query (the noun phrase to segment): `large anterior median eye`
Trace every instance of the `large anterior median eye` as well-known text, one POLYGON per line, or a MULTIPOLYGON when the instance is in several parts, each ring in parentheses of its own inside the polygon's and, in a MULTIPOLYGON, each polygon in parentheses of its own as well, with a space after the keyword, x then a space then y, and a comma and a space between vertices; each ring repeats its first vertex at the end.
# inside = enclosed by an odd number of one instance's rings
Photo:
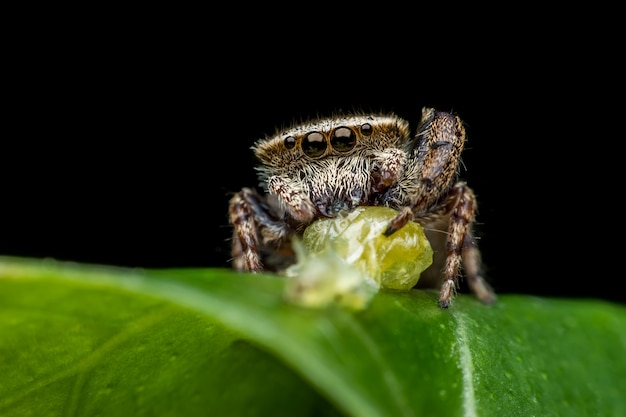
POLYGON ((346 152, 354 148, 356 141, 356 135, 350 128, 346 127, 338 127, 333 131, 330 142, 332 147, 336 150, 340 152, 346 152))
POLYGON ((316 157, 322 155, 327 147, 327 143, 324 135, 319 132, 311 132, 304 137, 302 141, 302 149, 304 153, 308 156, 312 157, 316 157))

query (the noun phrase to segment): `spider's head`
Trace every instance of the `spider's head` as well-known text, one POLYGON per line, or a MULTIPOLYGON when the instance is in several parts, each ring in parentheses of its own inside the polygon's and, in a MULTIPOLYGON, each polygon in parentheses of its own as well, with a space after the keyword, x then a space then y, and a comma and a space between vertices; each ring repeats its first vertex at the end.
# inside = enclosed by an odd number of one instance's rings
POLYGON ((252 148, 260 163, 257 169, 261 185, 268 192, 277 196, 279 201, 294 218, 309 220, 318 217, 335 217, 339 212, 367 203, 372 186, 372 174, 375 156, 387 149, 403 147, 409 138, 409 127, 407 122, 394 115, 349 114, 340 116, 318 119, 295 125, 257 142, 252 148))

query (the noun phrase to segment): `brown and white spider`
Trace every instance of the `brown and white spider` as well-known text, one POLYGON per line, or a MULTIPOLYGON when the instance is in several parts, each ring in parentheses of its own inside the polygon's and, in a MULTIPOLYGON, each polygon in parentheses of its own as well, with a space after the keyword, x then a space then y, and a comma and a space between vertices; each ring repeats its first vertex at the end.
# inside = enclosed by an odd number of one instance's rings
POLYGON ((462 267, 470 289, 484 303, 494 302, 496 295, 481 275, 480 253, 472 231, 477 204, 474 193, 465 182, 458 180, 461 155, 466 139, 465 127, 457 115, 424 107, 415 135, 411 136, 408 122, 392 114, 350 114, 318 119, 303 123, 256 142, 252 148, 260 163, 256 168, 264 194, 260 194, 252 188, 244 188, 233 196, 229 203, 229 220, 233 227, 232 255, 233 268, 242 271, 282 271, 296 261, 292 245, 292 237, 301 235, 309 224, 320 217, 331 217, 357 206, 378 205, 397 209, 397 215, 388 225, 385 235, 389 236, 413 219, 422 225, 434 250, 433 263, 422 275, 417 286, 440 288, 439 304, 443 308, 449 307, 458 286, 458 277, 462 267))

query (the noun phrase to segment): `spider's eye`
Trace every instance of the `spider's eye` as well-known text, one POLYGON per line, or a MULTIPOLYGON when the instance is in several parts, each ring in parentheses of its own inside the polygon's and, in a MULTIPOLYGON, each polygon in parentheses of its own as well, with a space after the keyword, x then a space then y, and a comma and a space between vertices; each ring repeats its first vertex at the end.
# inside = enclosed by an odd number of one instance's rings
POLYGON ((316 157, 322 155, 327 147, 327 143, 324 136, 319 132, 311 132, 304 137, 302 141, 302 148, 304 153, 308 156, 312 157, 316 157))
POLYGON ((372 134, 373 130, 373 129, 372 125, 368 123, 365 123, 361 125, 360 129, 362 134, 366 136, 370 136, 372 134))
POLYGON ((296 144, 296 140, 293 136, 289 136, 284 139, 284 144, 285 148, 290 149, 294 148, 296 144))
POLYGON ((330 140, 331 146, 336 150, 340 152, 346 152, 354 148, 356 141, 356 135, 350 128, 346 127, 339 127, 334 130, 332 136, 330 140))

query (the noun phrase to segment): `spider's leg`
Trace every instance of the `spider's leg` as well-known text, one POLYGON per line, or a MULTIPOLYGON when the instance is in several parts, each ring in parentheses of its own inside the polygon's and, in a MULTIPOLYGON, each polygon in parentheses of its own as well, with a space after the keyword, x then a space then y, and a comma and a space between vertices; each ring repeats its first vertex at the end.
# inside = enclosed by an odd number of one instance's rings
POLYGON ((401 228, 405 225, 411 220, 413 219, 414 215, 413 210, 409 207, 402 207, 394 217, 389 223, 384 233, 385 236, 389 236, 401 228))
POLYGON ((463 267, 471 290, 477 297, 481 301, 488 304, 493 303, 497 298, 495 293, 491 286, 486 281, 482 275, 482 264, 480 252, 472 232, 471 229, 466 235, 463 247, 462 255, 463 267))
POLYGON ((244 189, 232 197, 229 202, 229 220, 233 227, 233 240, 231 253, 233 260, 233 266, 236 270, 243 271, 262 271, 262 266, 259 251, 259 237, 257 233, 257 226, 254 211, 251 206, 252 202, 250 196, 255 193, 249 189, 244 189))
POLYGON ((465 129, 459 117, 450 113, 435 111, 434 109, 424 108, 408 158, 401 176, 396 183, 386 194, 385 203, 393 205, 400 209, 399 213, 390 223, 385 234, 390 235, 404 225, 410 218, 406 207, 410 207, 415 217, 422 217, 432 214, 432 210, 441 205, 442 197, 445 197, 458 174, 461 153, 465 143, 465 129))
POLYGON ((482 302, 490 302, 495 299, 495 295, 480 273, 480 253, 473 237, 472 230, 476 208, 476 198, 471 188, 463 182, 459 182, 452 188, 446 201, 450 208, 450 216, 446 246, 446 259, 443 273, 444 277, 440 293, 439 303, 442 308, 449 307, 457 287, 459 271, 462 262, 470 287, 482 302))
POLYGON ((231 253, 233 260, 233 266, 236 270, 256 272, 262 271, 264 267, 261 258, 261 250, 268 242, 280 242, 288 237, 291 231, 287 224, 279 220, 276 210, 273 206, 267 204, 265 198, 261 197, 257 192, 249 188, 245 188, 232 197, 229 203, 229 220, 233 227, 233 241, 231 253))

